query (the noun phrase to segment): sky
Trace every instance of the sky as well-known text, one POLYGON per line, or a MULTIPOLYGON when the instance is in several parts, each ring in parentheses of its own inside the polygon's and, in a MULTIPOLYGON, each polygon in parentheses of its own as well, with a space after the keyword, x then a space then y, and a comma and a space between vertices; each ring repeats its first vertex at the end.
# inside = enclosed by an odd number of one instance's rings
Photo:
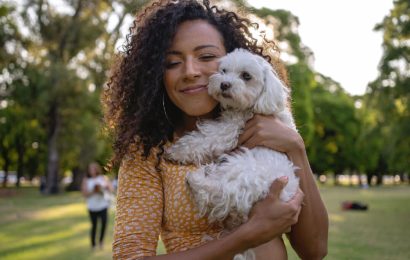
POLYGON ((343 88, 352 95, 361 95, 365 93, 367 84, 375 79, 378 74, 377 67, 382 55, 382 33, 373 31, 374 26, 382 21, 393 6, 393 0, 249 0, 250 4, 258 8, 264 6, 273 9, 283 9, 288 10, 300 19, 299 34, 303 43, 313 51, 315 57, 314 66, 315 70, 327 76, 340 83, 343 88))

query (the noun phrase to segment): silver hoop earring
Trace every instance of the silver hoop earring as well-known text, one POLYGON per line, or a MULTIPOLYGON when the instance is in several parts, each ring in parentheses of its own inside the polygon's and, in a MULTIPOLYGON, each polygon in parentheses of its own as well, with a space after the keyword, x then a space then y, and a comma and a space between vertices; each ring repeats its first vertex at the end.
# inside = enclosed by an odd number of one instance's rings
POLYGON ((165 104, 165 94, 163 94, 162 100, 162 104, 165 117, 170 125, 173 126, 174 126, 168 116, 166 111, 165 104))

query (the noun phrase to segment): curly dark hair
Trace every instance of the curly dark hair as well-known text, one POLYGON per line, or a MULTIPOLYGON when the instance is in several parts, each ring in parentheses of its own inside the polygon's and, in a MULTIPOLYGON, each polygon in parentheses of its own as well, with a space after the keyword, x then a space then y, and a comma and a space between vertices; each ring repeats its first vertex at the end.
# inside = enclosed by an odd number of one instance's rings
MULTIPOLYGON (((209 0, 203 0, 202 3, 194 0, 176 1, 163 1, 154 2, 144 9, 142 13, 138 14, 131 27, 123 52, 119 54, 119 59, 113 68, 103 96, 106 123, 114 138, 114 155, 111 161, 110 166, 118 166, 125 154, 130 153, 130 145, 135 143, 138 148, 142 147, 144 157, 149 156, 153 147, 158 147, 157 158, 157 170, 158 170, 165 143, 173 138, 174 127, 167 119, 163 109, 163 100, 165 96, 165 107, 171 122, 176 125, 182 117, 182 111, 178 108, 168 99, 163 82, 163 77, 165 69, 165 63, 166 51, 170 46, 179 25, 184 21, 201 19, 206 21, 217 29, 223 38, 223 43, 227 53, 237 48, 244 48, 263 57, 270 62, 277 65, 270 55, 264 53, 264 48, 258 45, 249 28, 258 28, 258 24, 252 23, 249 19, 239 17, 236 13, 223 10, 211 5, 209 0)), ((271 50, 276 50, 275 43, 265 40, 263 44, 271 50)))

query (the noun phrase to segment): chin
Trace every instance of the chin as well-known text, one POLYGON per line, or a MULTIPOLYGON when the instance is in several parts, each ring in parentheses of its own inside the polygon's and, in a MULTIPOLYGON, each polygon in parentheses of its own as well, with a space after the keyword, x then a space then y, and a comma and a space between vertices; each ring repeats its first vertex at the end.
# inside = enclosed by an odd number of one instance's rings
POLYGON ((213 102, 206 102, 206 104, 197 104, 199 103, 194 104, 188 108, 186 109, 184 109, 185 114, 189 116, 196 117, 208 117, 208 116, 213 114, 213 112, 216 108, 218 104, 218 102, 214 100, 211 101, 213 102))

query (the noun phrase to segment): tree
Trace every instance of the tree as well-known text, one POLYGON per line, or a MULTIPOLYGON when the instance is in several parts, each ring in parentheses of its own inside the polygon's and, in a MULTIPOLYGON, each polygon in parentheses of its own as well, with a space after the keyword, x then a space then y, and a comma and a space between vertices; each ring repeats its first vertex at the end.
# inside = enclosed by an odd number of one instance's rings
POLYGON ((0 14, 8 19, 1 19, 2 26, 0 42, 2 49, 0 53, 2 67, 8 67, 0 82, 1 88, 2 105, 8 108, 0 110, 1 122, 9 125, 1 129, 9 133, 1 138, 3 165, 17 161, 18 174, 23 175, 24 164, 34 167, 38 170, 45 169, 47 173, 47 193, 56 193, 59 189, 60 172, 64 169, 85 168, 89 161, 107 156, 107 146, 100 132, 102 117, 99 102, 100 93, 106 78, 106 73, 113 57, 115 47, 121 35, 120 30, 127 16, 133 10, 142 6, 148 1, 101 1, 67 0, 58 6, 47 0, 26 0, 17 5, 1 5, 0 14), (46 167, 35 163, 33 147, 39 151, 45 152, 47 160, 46 167), (12 17, 16 17, 24 23, 18 27, 12 17), (31 32, 25 35, 18 33, 20 29, 31 32), (12 116, 15 120, 11 121, 12 116))
POLYGON ((344 91, 338 83, 329 78, 319 74, 316 77, 317 84, 312 93, 314 108, 314 117, 315 133, 312 145, 309 149, 310 161, 314 172, 323 173, 330 172, 334 174, 336 183, 338 175, 344 172, 349 172, 357 170, 359 166, 357 148, 356 144, 359 137, 360 123, 354 103, 354 99, 344 91))
POLYGON ((0 81, 0 146, 2 159, 3 163, 1 164, 4 168, 5 172, 5 177, 3 181, 3 186, 6 186, 9 166, 17 166, 17 185, 18 187, 20 178, 23 174, 23 162, 29 136, 36 133, 37 127, 36 123, 33 119, 33 114, 32 110, 26 108, 28 107, 30 95, 25 95, 28 83, 25 73, 28 64, 24 62, 22 53, 25 47, 29 45, 30 41, 23 38, 18 27, 14 16, 15 10, 13 6, 3 3, 0 7, 0 64, 1 68, 0 81))
POLYGON ((410 5, 408 1, 400 0, 396 0, 393 7, 390 12, 383 20, 380 24, 376 25, 375 30, 383 32, 383 45, 384 52, 379 65, 379 77, 368 86, 365 100, 365 104, 372 110, 376 111, 375 121, 373 125, 369 126, 368 134, 378 133, 380 140, 379 149, 376 151, 379 155, 377 166, 373 170, 380 175, 388 172, 402 175, 408 171, 408 163, 410 160, 410 138, 409 134, 410 128, 410 73, 410 47, 409 43, 410 39, 410 5))

